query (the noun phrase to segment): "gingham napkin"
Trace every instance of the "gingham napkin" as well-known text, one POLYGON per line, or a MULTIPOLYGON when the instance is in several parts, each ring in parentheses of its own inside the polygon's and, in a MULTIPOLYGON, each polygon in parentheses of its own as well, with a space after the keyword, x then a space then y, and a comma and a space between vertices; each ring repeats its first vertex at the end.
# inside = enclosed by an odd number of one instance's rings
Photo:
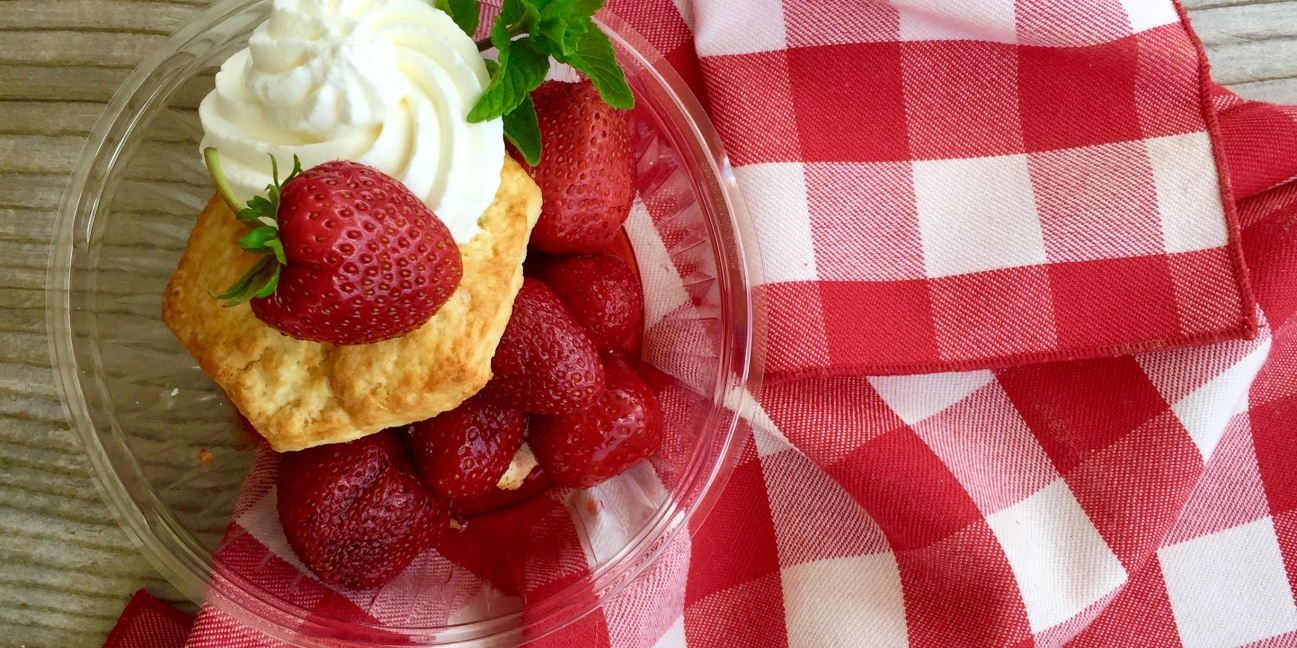
MULTIPOLYGON (((1240 100, 1210 83, 1202 50, 1171 0, 910 0, 845 2, 822 0, 612 0, 608 5, 654 43, 704 97, 733 162, 761 241, 768 309, 767 384, 746 416, 753 439, 709 519, 675 541, 653 567, 613 601, 538 646, 1297 646, 1297 197, 1297 111, 1240 100)), ((262 455, 247 484, 222 556, 269 588, 283 588, 328 615, 370 620, 407 619, 417 600, 333 593, 300 572, 273 519, 273 456, 262 455)), ((527 562, 500 546, 493 561, 482 558, 493 531, 421 557, 403 578, 431 578, 460 563, 480 582, 450 584, 472 593, 488 582, 502 595, 541 595, 582 575, 590 555, 571 528, 574 495, 554 492, 515 513, 546 529, 547 560, 527 562)), ((188 642, 190 647, 275 645, 206 605, 188 642)), ((691 393, 662 378, 668 414, 689 408, 691 393)), ((631 218, 642 235, 664 220, 649 204, 631 218)), ((422 610, 425 620, 452 618, 456 609, 422 610)))

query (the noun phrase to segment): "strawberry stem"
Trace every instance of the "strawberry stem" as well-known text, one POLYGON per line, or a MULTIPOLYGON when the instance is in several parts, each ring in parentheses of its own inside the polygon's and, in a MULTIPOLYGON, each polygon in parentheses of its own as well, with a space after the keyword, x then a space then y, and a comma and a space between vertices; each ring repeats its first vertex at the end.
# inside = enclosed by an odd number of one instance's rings
POLYGON ((271 154, 272 183, 266 187, 266 195, 256 195, 246 205, 237 198, 221 170, 219 156, 216 147, 207 147, 203 153, 209 173, 219 193, 238 219, 252 228, 236 241, 244 251, 262 257, 238 280, 223 293, 210 295, 214 298, 223 301, 226 307, 236 306, 254 298, 263 298, 272 294, 276 289, 282 268, 288 263, 279 233, 278 210, 282 188, 302 172, 300 159, 295 154, 292 172, 280 183, 277 159, 271 154))
POLYGON ((223 174, 220 164, 218 150, 214 147, 207 147, 203 153, 208 172, 218 192, 232 211, 237 215, 248 207, 236 195, 223 174))

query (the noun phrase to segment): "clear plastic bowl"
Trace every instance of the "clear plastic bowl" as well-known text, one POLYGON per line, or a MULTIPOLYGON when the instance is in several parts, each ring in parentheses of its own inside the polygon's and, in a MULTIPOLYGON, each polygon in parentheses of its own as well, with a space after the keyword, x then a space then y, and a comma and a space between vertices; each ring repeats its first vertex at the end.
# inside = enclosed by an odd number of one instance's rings
MULTIPOLYGON (((105 500, 154 566, 188 598, 214 604, 244 624, 298 646, 372 645, 372 629, 334 621, 263 590, 214 557, 254 455, 254 444, 239 432, 223 394, 199 369, 159 319, 161 297, 196 218, 213 191, 199 159, 197 103, 211 88, 218 64, 245 45, 250 32, 269 15, 270 0, 230 0, 214 6, 145 60, 116 94, 91 133, 65 193, 48 274, 48 311, 54 363, 71 421, 83 441, 105 500), (197 460, 201 448, 211 453, 210 463, 197 460)), ((383 626, 391 645, 499 644, 534 637, 576 620, 628 585, 692 519, 704 515, 731 471, 741 447, 738 412, 759 386, 751 286, 761 282, 755 244, 726 158, 703 108, 664 59, 620 19, 605 13, 601 21, 615 44, 638 102, 632 118, 643 200, 627 227, 641 267, 648 302, 644 357, 697 396, 696 404, 669 430, 671 452, 621 477, 645 495, 634 510, 602 511, 599 523, 620 529, 616 546, 589 547, 590 576, 544 597, 492 608, 453 623, 421 627, 383 626)), ((428 583, 424 593, 435 598, 441 583, 428 583)), ((592 524, 590 517, 573 514, 573 525, 592 524)), ((584 538, 600 532, 587 527, 584 538)))

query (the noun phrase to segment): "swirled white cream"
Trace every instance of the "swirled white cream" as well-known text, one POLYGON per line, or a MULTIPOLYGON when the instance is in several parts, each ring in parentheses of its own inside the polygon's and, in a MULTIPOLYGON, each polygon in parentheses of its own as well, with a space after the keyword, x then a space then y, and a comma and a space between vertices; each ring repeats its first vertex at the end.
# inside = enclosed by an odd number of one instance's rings
POLYGON ((338 158, 364 163, 399 179, 445 223, 458 243, 467 242, 478 230, 477 220, 493 199, 499 185, 504 153, 502 120, 471 124, 465 118, 490 80, 474 42, 444 13, 423 0, 275 0, 269 19, 254 30, 247 48, 229 57, 216 76, 216 88, 200 103, 200 117, 205 132, 202 147, 217 146, 225 175, 240 198, 247 200, 271 183, 271 153, 285 176, 295 153, 305 169, 338 158))

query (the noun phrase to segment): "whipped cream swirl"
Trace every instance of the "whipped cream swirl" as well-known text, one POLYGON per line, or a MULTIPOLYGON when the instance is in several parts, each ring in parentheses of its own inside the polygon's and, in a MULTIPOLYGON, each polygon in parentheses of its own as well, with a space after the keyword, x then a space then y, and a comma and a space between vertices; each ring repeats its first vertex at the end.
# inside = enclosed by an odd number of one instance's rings
POLYGON ((477 221, 498 190, 505 151, 501 119, 471 125, 465 118, 490 80, 474 42, 444 13, 423 0, 274 0, 270 18, 254 30, 247 48, 229 57, 216 76, 216 88, 202 101, 199 111, 205 134, 201 147, 216 146, 221 154, 222 169, 237 195, 247 201, 271 182, 271 153, 285 176, 296 153, 304 168, 343 158, 372 166, 400 180, 445 222, 458 244, 467 242, 478 230, 477 221))

